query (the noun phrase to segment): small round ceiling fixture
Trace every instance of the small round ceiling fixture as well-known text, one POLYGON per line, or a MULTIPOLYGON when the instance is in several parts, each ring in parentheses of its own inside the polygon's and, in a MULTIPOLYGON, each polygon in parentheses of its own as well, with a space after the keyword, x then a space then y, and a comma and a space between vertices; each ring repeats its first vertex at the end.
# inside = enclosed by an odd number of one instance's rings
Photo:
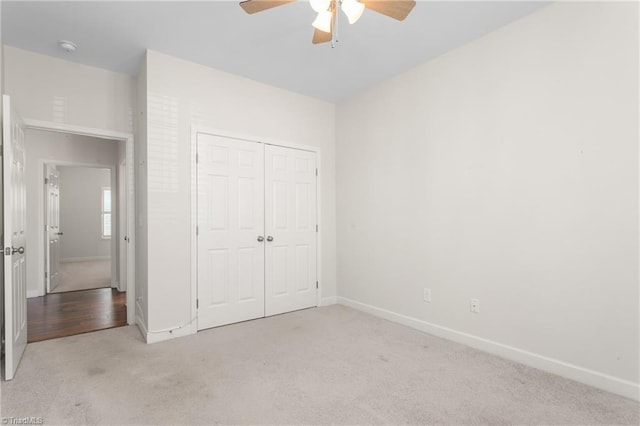
POLYGON ((71 53, 71 52, 75 52, 77 48, 76 44, 70 41, 66 40, 60 40, 58 43, 59 47, 65 51, 71 53))

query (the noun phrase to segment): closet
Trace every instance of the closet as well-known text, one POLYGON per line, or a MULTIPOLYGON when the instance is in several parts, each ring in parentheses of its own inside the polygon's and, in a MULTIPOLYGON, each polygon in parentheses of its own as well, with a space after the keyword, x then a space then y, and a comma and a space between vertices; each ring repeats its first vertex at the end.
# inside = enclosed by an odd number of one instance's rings
POLYGON ((317 306, 317 160, 315 152, 199 133, 197 137, 197 296, 198 330, 317 306))

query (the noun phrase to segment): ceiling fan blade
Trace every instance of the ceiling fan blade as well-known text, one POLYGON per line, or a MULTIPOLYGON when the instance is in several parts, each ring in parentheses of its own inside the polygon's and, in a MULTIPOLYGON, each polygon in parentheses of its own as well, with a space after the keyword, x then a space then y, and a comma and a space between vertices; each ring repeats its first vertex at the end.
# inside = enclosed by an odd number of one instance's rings
POLYGON ((240 5, 246 13, 251 14, 259 12, 290 3, 291 3, 297 0, 246 0, 241 2, 240 1, 240 5))
POLYGON ((315 29, 313 38, 312 42, 313 44, 317 44, 329 42, 332 40, 332 36, 333 36, 332 32, 328 33, 317 29, 315 29))
POLYGON ((416 0, 360 0, 367 8, 390 17, 401 21, 405 19, 412 10, 416 4, 416 0))
POLYGON ((330 11, 332 12, 331 31, 327 33, 316 28, 314 32, 312 43, 317 44, 324 43, 332 41, 333 37, 334 25, 338 9, 337 4, 335 0, 330 3, 330 11))

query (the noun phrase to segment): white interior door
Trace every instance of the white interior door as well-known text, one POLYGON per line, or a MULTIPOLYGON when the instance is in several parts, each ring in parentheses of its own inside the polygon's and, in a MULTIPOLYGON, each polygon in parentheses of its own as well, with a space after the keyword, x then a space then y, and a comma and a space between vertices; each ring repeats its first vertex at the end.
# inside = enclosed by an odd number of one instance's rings
POLYGON ((60 229, 60 205, 59 170, 53 165, 47 165, 46 194, 45 206, 46 228, 46 261, 47 293, 55 290, 59 283, 59 279, 61 243, 60 238, 63 234, 60 229))
POLYGON ((202 329, 257 318, 264 317, 264 148, 262 144, 203 134, 197 136, 197 247, 198 329, 202 329))
POLYGON ((3 95, 2 123, 3 141, 2 151, 3 159, 3 208, 4 224, 3 231, 4 253, 4 303, 5 375, 6 380, 13 379, 27 342, 27 308, 26 285, 26 261, 25 256, 26 244, 26 195, 25 176, 24 127, 19 117, 12 108, 9 96, 3 95))
POLYGON ((316 197, 317 193, 316 178, 316 153, 288 148, 266 145, 265 150, 265 191, 266 241, 265 252, 266 256, 265 281, 265 310, 267 316, 317 306, 317 226, 316 197))

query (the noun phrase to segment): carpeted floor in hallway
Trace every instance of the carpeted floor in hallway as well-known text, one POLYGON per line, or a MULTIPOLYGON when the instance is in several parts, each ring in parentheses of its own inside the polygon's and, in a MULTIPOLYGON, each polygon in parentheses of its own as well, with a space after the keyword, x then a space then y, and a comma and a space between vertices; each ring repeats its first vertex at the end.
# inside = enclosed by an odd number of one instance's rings
POLYGON ((60 263, 59 285, 50 293, 57 293, 91 289, 109 287, 111 286, 111 260, 93 260, 91 261, 63 262, 60 263))
POLYGON ((484 424, 639 424, 639 403, 512 362, 338 305, 318 308, 207 330, 191 336, 146 346, 136 327, 125 327, 43 342, 29 344, 15 380, 2 383, 2 417, 42 416, 45 424, 484 424))

